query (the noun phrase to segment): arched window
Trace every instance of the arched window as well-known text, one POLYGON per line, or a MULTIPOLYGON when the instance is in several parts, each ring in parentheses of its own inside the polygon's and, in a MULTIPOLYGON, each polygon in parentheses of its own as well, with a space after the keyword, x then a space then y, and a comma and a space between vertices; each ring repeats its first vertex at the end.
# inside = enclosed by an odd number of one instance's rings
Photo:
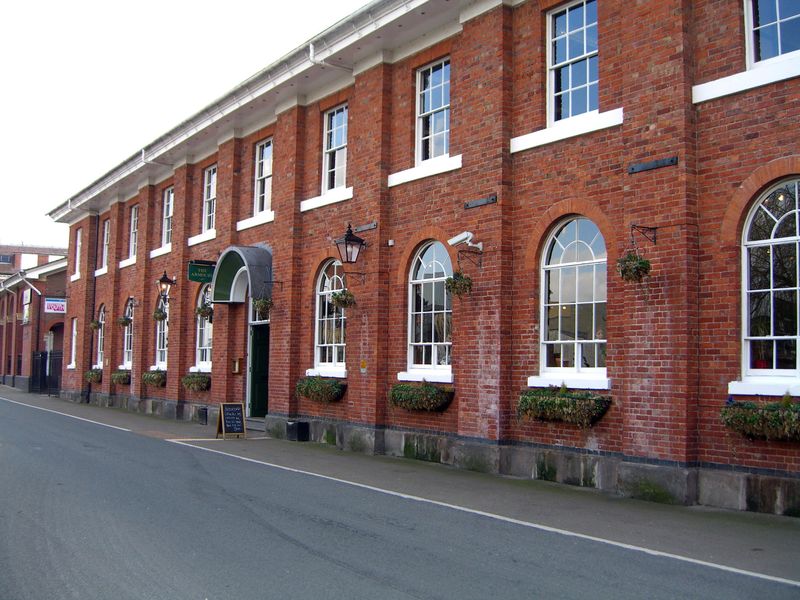
POLYGON ((743 362, 745 375, 798 377, 797 349, 798 343, 798 251, 798 187, 800 180, 794 179, 777 184, 761 196, 749 215, 744 229, 743 252, 743 362))
POLYGON ((422 246, 413 259, 409 277, 408 373, 400 377, 411 379, 424 378, 430 381, 452 381, 451 368, 451 342, 452 312, 451 297, 445 286, 445 280, 452 275, 452 265, 447 251, 443 244, 437 241, 431 241, 422 246))
MULTIPOLYGON (((201 314, 196 314, 196 359, 195 366, 197 371, 211 371, 212 361, 212 348, 213 332, 212 315, 204 316, 201 314)), ((205 284, 201 289, 198 295, 197 302, 197 308, 208 306, 211 307, 211 285, 205 284)))
POLYGON ((331 300, 332 294, 347 289, 341 261, 331 260, 326 263, 321 271, 317 282, 316 293, 315 363, 315 369, 345 369, 345 336, 346 320, 345 309, 334 305, 331 300))
POLYGON ((156 320, 156 354, 155 365, 157 369, 166 370, 167 366, 168 334, 169 330, 169 306, 161 297, 158 302, 158 310, 162 311, 166 314, 166 318, 160 320, 156 320))
POLYGON ((541 368, 543 375, 567 376, 581 374, 604 378, 606 373, 606 307, 607 257, 604 239, 597 226, 587 218, 577 217, 561 223, 548 240, 542 266, 541 323, 541 368))
POLYGON ((124 328, 123 335, 123 363, 121 366, 122 369, 131 369, 133 356, 134 305, 134 301, 131 297, 126 304, 124 315, 126 317, 130 320, 124 328))
POLYGON ((95 368, 102 369, 104 360, 104 345, 105 335, 106 313, 105 306, 101 305, 98 313, 97 320, 99 324, 97 331, 97 351, 95 368))

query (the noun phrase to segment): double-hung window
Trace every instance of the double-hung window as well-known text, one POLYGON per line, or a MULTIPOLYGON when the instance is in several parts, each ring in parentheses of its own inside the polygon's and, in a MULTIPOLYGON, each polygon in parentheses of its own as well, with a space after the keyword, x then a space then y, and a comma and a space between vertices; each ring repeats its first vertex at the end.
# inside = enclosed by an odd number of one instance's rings
POLYGON ((106 312, 105 307, 101 305, 98 313, 97 342, 97 351, 95 368, 103 369, 104 353, 105 329, 106 317, 106 312))
POLYGON ((159 300, 158 309, 164 313, 167 317, 156 320, 156 367, 161 370, 166 370, 167 366, 168 335, 169 329, 169 305, 162 299, 159 300))
POLYGON ((449 155, 450 145, 449 137, 450 131, 450 58, 436 62, 417 71, 417 163, 437 157, 449 155))
POLYGON ((598 110, 598 84, 599 80, 598 55, 597 0, 582 0, 558 9, 548 15, 548 43, 549 105, 548 112, 551 123, 582 114, 598 110))
POLYGON ((267 140, 256 145, 255 164, 255 184, 254 207, 254 216, 271 209, 272 181, 272 140, 267 140))
POLYGON ((73 278, 76 279, 80 276, 80 260, 82 241, 82 229, 80 228, 76 230, 75 241, 74 268, 74 273, 73 278))
MULTIPOLYGON (((196 356, 195 369, 201 371, 211 371, 212 361, 213 331, 213 325, 210 316, 206 316, 198 313, 196 317, 196 356)), ((207 307, 211 307, 211 285, 205 284, 198 295, 197 304, 197 308, 207 307)))
POLYGON ((133 321, 134 317, 134 303, 133 299, 129 299, 126 305, 124 315, 127 319, 127 323, 124 327, 123 332, 123 359, 121 367, 123 369, 131 369, 133 356, 134 325, 133 321))
POLYGON ((748 24, 752 63, 756 63, 800 50, 800 3, 796 0, 748 0, 748 24))
POLYGON ((68 367, 73 369, 76 367, 77 351, 77 328, 78 318, 71 318, 71 333, 70 356, 70 362, 68 367))
POLYGON ((168 187, 163 193, 162 227, 162 247, 166 246, 171 243, 172 237, 172 223, 174 203, 174 187, 168 187))
POLYGON ((326 113, 325 119, 322 192, 345 186, 347 155, 347 130, 348 108, 346 104, 326 113))
POLYGON ((110 238, 110 220, 106 219, 103 223, 103 236, 102 240, 101 263, 100 268, 106 268, 108 265, 108 261, 110 238))
POLYGON ((204 174, 203 211, 203 215, 202 230, 203 232, 215 229, 215 215, 217 172, 217 166, 215 165, 205 170, 204 174))
POLYGON ((345 369, 345 333, 346 319, 345 310, 332 302, 332 294, 346 290, 346 284, 341 262, 333 259, 325 265, 320 274, 317 285, 316 340, 315 368, 319 369, 332 368, 345 369))
POLYGON ((138 247, 138 205, 130 208, 130 223, 129 246, 129 258, 133 258, 136 256, 138 247))

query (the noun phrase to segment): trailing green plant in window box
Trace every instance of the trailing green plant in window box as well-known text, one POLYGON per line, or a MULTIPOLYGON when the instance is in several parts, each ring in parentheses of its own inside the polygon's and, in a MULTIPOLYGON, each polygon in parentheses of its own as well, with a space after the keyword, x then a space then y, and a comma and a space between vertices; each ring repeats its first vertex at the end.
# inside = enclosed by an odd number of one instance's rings
POLYGON ((153 313, 153 319, 158 322, 165 321, 168 316, 167 312, 161 308, 156 308, 153 313))
POLYGON ((191 373, 181 378, 181 383, 186 390, 193 391, 205 391, 209 389, 211 385, 211 375, 204 373, 191 373))
POLYGON ((131 374, 129 370, 119 370, 121 371, 116 371, 111 374, 111 379, 112 383, 120 385, 129 385, 131 380, 131 374))
POLYGON ((271 297, 259 297, 252 300, 253 307, 259 319, 261 320, 268 319, 270 311, 273 306, 273 301, 271 297))
POLYGON ((445 286, 448 292, 453 295, 459 297, 472 291, 473 282, 470 276, 460 271, 455 271, 452 276, 447 278, 445 281, 445 286))
POLYGON ((84 373, 84 377, 85 381, 92 384, 96 384, 102 382, 102 369, 91 369, 84 373))
POLYGON ((91 330, 95 331, 99 330, 102 326, 101 322, 98 320, 94 319, 90 321, 88 325, 91 330))
POLYGON ((645 277, 649 276, 651 265, 650 261, 642 257, 636 251, 629 251, 617 260, 617 270, 624 281, 640 283, 645 277))
POLYGON ((582 428, 588 428, 605 414, 611 403, 611 398, 589 392, 578 392, 570 391, 565 387, 551 386, 547 388, 528 389, 522 392, 518 401, 517 414, 519 418, 526 417, 548 421, 560 421, 575 424, 582 428))
POLYGON ((119 317, 116 321, 119 326, 123 327, 128 327, 133 321, 131 317, 125 316, 121 316, 123 317, 119 317))
POLYGON ((158 387, 165 387, 166 383, 167 375, 166 371, 158 370, 148 371, 142 374, 142 383, 149 386, 158 387))
POLYGON ((325 378, 317 376, 302 377, 297 382, 295 390, 298 396, 317 402, 324 403, 328 403, 341 400, 348 386, 340 380, 331 378, 325 378))
POLYGON ((781 401, 760 405, 753 402, 738 402, 731 400, 721 409, 721 420, 725 426, 751 439, 762 439, 784 441, 800 441, 800 403, 794 402, 790 397, 781 401))
POLYGON ((354 295, 350 290, 345 289, 332 293, 330 296, 331 303, 335 306, 343 309, 350 308, 356 305, 356 300, 354 295))
POLYGON ((424 381, 420 383, 406 383, 396 384, 390 389, 389 398, 391 404, 409 410, 442 411, 450 404, 454 395, 454 389, 450 386, 439 386, 424 381))

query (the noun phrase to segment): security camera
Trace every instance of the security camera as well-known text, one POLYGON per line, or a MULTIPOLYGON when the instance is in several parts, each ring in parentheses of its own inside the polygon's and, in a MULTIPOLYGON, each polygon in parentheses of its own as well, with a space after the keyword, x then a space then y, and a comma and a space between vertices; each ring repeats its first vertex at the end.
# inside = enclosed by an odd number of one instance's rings
POLYGON ((473 232, 465 231, 461 233, 448 240, 448 245, 455 246, 464 243, 469 244, 473 237, 473 232))

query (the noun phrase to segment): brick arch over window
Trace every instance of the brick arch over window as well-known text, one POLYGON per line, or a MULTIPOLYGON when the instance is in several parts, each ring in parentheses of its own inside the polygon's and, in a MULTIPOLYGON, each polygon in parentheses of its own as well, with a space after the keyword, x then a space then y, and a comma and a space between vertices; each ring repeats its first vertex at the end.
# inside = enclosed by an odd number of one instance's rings
MULTIPOLYGON (((337 250, 333 247, 330 249, 323 250, 318 252, 310 259, 308 264, 314 265, 314 269, 309 269, 305 274, 304 284, 302 289, 304 295, 309 293, 315 296, 316 292, 316 286, 320 273, 329 260, 340 260, 337 250)), ((355 271, 361 271, 362 262, 365 258, 361 256, 357 264, 348 266, 349 269, 356 267, 355 271)))
MULTIPOLYGON (((406 286, 408 282, 408 277, 411 267, 412 261, 421 245, 428 240, 433 240, 440 241, 446 248, 450 257, 451 262, 456 270, 457 260, 457 250, 447 244, 447 240, 461 231, 453 231, 448 233, 438 227, 427 227, 419 230, 415 236, 406 244, 395 268, 395 282, 399 285, 406 286)), ((477 238, 480 239, 480 233, 474 229, 477 238)))
POLYGON ((751 203, 757 201, 763 191, 771 184, 780 179, 800 175, 800 157, 798 155, 776 159, 758 168, 748 177, 742 183, 731 198, 722 220, 719 239, 722 247, 740 247, 743 227, 749 213, 751 203))

